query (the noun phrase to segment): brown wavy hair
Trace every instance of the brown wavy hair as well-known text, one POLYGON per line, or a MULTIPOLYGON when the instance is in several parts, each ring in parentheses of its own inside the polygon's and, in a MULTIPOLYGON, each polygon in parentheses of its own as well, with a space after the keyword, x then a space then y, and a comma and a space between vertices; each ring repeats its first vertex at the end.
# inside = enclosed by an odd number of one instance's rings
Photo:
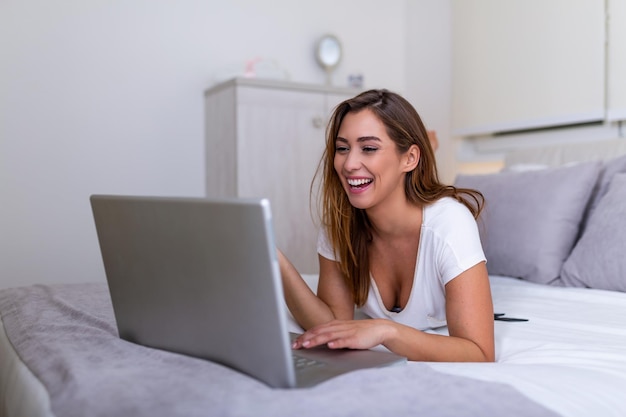
POLYGON ((321 175, 321 192, 319 196, 322 227, 324 227, 333 247, 345 280, 351 291, 356 306, 362 306, 366 301, 370 284, 368 246, 372 238, 371 225, 365 211, 352 206, 334 168, 337 135, 345 115, 367 109, 371 110, 385 126, 388 135, 395 143, 400 154, 407 152, 412 145, 417 145, 420 151, 419 163, 414 170, 407 173, 405 179, 405 193, 408 201, 417 205, 428 205, 444 197, 452 197, 466 206, 477 220, 484 205, 484 197, 480 192, 443 184, 439 182, 434 154, 425 128, 418 113, 408 101, 399 95, 384 89, 366 91, 337 105, 332 114, 326 130, 326 146, 311 186, 312 191, 316 180, 321 175))

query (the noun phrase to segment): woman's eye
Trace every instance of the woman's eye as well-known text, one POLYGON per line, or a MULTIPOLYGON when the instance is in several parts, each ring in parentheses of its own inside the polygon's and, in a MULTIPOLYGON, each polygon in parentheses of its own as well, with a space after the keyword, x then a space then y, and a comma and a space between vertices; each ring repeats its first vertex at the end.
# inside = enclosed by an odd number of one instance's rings
POLYGON ((372 153, 376 151, 377 149, 376 147, 368 146, 364 147, 363 148, 363 152, 368 153, 372 153))
POLYGON ((336 146, 335 151, 338 153, 343 153, 348 151, 348 147, 346 146, 336 146))

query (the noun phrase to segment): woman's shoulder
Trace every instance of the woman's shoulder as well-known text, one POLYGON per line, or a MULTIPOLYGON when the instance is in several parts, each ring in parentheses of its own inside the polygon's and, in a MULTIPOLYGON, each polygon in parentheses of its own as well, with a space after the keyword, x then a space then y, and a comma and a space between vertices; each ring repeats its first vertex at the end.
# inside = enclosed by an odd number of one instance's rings
POLYGON ((462 203, 450 197, 443 197, 425 208, 423 226, 432 242, 438 242, 441 246, 437 247, 444 247, 451 251, 445 253, 452 254, 456 260, 467 257, 473 261, 484 258, 481 245, 478 224, 469 209, 462 203))
POLYGON ((432 217, 444 215, 465 214, 469 214, 471 217, 471 213, 469 210, 464 204, 457 200, 451 197, 443 197, 426 206, 425 209, 426 214, 432 216, 432 217))
POLYGON ((460 225, 469 223, 474 224, 475 222, 474 218, 469 209, 462 203, 451 197, 442 197, 424 208, 424 224, 430 227, 439 229, 440 228, 446 229, 451 228, 456 228, 460 225))

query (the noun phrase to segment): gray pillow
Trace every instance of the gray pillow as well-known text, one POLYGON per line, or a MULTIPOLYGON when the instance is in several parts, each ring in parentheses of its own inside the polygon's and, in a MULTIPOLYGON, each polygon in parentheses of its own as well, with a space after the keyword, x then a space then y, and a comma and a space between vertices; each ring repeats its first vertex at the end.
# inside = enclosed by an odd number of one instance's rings
POLYGON ((563 266, 561 277, 563 284, 567 286, 586 287, 626 292, 626 257, 624 251, 626 224, 626 173, 621 173, 614 175, 609 188, 589 218, 586 229, 563 266))
POLYGON ((616 174, 626 172, 626 155, 624 155, 604 161, 601 167, 599 178, 590 198, 583 220, 583 229, 585 228, 588 221, 599 202, 606 193, 613 178, 616 174))
POLYGON ((588 162, 565 167, 519 172, 505 172, 487 175, 460 175, 455 182, 455 186, 477 189, 485 196, 486 204, 479 223, 481 239, 487 260, 487 267, 490 275, 502 275, 520 278, 541 284, 557 284, 562 267, 575 243, 584 211, 599 174, 600 162, 588 162))

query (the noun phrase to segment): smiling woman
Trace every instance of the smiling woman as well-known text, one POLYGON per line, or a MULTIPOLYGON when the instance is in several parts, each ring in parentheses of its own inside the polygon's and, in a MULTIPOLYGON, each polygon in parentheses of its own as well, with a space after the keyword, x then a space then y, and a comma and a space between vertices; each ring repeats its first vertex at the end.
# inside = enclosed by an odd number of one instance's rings
POLYGON ((369 208, 369 214, 376 210, 385 210, 386 204, 392 204, 395 199, 390 194, 404 195, 403 187, 405 174, 413 169, 417 163, 419 154, 417 146, 410 148, 405 154, 400 154, 396 149, 395 143, 388 136, 385 126, 369 108, 355 113, 349 113, 345 115, 336 139, 334 163, 334 169, 338 174, 350 202, 356 208, 365 209, 369 208), (382 208, 374 208, 378 204, 382 204, 382 208), (378 199, 373 202, 372 198, 378 199))
POLYGON ((324 344, 332 348, 349 348, 366 349, 381 345, 412 360, 447 361, 494 361, 493 310, 487 271, 476 222, 482 208, 482 195, 476 191, 442 184, 438 178, 431 140, 417 112, 402 96, 385 90, 371 90, 338 104, 327 129, 325 150, 320 167, 321 186, 322 227, 318 243, 320 274, 317 293, 312 292, 285 256, 279 252, 286 301, 295 319, 307 331, 295 341, 294 348, 308 348, 324 344), (449 337, 431 334, 424 331, 448 325, 449 337), (355 306, 360 307, 370 320, 355 320, 355 306))

